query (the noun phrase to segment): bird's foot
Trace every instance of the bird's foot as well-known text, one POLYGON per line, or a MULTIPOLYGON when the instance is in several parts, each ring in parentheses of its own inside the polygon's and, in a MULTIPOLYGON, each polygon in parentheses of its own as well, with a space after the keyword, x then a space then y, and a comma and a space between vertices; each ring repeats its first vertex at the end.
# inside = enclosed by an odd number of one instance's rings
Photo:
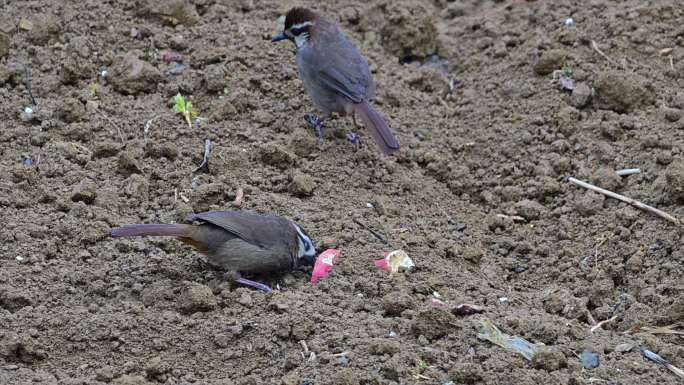
POLYGON ((267 285, 266 284, 254 281, 244 278, 241 277, 236 280, 237 284, 238 283, 255 288, 262 291, 266 293, 271 293, 273 290, 267 285))
POLYGON ((361 143, 361 137, 358 133, 354 132, 351 132, 346 134, 346 138, 357 147, 360 147, 361 143))
POLYGON ((312 113, 310 113, 305 116, 305 120, 311 125, 317 138, 321 138, 323 134, 324 122, 325 121, 312 113))

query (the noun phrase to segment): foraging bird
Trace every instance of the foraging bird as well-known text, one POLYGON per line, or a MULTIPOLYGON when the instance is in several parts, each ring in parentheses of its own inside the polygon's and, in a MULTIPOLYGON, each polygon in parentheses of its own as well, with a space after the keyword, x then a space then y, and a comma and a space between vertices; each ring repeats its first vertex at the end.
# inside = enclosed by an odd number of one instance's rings
MULTIPOLYGON (((374 95, 375 87, 367 62, 360 54, 351 41, 331 19, 305 8, 295 7, 286 14, 283 30, 273 37, 272 41, 290 40, 296 45, 296 62, 301 80, 314 102, 324 113, 324 120, 334 112, 343 115, 359 116, 376 143, 386 156, 399 149, 399 144, 384 119, 370 104, 374 95)), ((315 126, 317 135, 319 135, 324 121, 310 114, 306 119, 315 126)))
POLYGON ((154 236, 173 236, 208 256, 209 263, 223 268, 230 273, 235 273, 234 278, 237 282, 268 292, 272 291, 267 285, 242 278, 239 273, 270 273, 290 271, 304 265, 313 265, 316 253, 313 243, 307 234, 295 223, 285 218, 278 216, 235 211, 213 211, 187 215, 186 220, 198 224, 134 224, 112 229, 111 233, 112 237, 154 236))

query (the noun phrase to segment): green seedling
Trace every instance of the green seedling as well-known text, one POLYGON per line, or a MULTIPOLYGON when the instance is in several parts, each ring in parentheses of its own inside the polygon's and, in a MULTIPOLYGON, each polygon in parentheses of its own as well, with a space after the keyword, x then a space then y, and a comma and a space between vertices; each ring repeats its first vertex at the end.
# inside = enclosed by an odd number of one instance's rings
POLYGON ((419 363, 418 368, 419 372, 422 373, 426 370, 427 370, 429 366, 428 366, 427 362, 421 360, 419 363))
POLYGON ((197 115, 196 111, 195 111, 191 102, 186 100, 180 93, 174 97, 175 102, 174 111, 183 115, 190 129, 192 128, 192 121, 197 115))
POLYGON ((573 76, 573 70, 571 66, 566 65, 562 68, 562 72, 566 77, 570 77, 569 78, 573 76))

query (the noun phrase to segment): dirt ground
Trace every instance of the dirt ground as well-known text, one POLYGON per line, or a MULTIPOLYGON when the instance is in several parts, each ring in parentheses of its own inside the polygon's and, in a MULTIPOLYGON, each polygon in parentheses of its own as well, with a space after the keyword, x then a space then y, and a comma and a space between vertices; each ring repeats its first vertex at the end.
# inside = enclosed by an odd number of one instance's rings
POLYGON ((333 120, 319 142, 303 119, 314 108, 297 75, 292 43, 271 44, 278 16, 297 3, 249 0, 3 1, 0 16, 0 110, 4 119, 0 133, 0 206, 4 221, 0 235, 0 383, 7 384, 478 384, 677 384, 683 380, 641 355, 640 346, 684 367, 683 336, 659 331, 684 330, 682 228, 648 213, 565 182, 564 176, 573 176, 655 206, 684 219, 684 26, 684 9, 678 1, 495 1, 343 0, 309 4, 336 19, 368 58, 377 84, 377 107, 387 118, 403 147, 394 157, 383 158, 363 129, 360 149, 345 139, 355 129, 349 117, 333 120), (238 189, 245 191, 241 209, 282 214, 302 224, 321 249, 337 246, 344 255, 330 277, 313 286, 307 270, 265 280, 283 288, 268 295, 223 281, 222 272, 206 266, 193 250, 172 239, 111 239, 109 228, 128 223, 175 222, 191 211, 231 209, 238 189), (489 320, 504 332, 543 345, 532 361, 477 337, 483 320, 489 320), (394 248, 404 249, 417 264, 412 271, 389 277, 372 263, 390 248, 354 222, 354 218, 386 236, 394 248), (173 110, 173 95, 187 95, 202 118, 190 127, 173 110), (205 138, 216 142, 208 171, 199 170, 205 138), (482 314, 460 316, 450 311, 462 302, 483 306, 482 314), (598 368, 583 368, 581 353, 599 357, 598 368), (642 173, 618 178, 614 170, 638 166, 642 173), (592 332, 593 321, 610 320, 592 332), (435 291, 446 306, 435 306, 435 291))

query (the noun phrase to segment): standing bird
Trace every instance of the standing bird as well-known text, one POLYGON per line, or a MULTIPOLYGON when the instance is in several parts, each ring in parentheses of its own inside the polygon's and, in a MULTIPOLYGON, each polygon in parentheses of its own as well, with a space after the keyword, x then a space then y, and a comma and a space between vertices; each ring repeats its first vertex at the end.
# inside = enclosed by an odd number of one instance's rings
POLYGON ((112 229, 111 233, 112 237, 153 236, 173 236, 208 256, 209 263, 224 269, 238 282, 268 292, 272 289, 264 284, 243 278, 239 273, 270 273, 290 271, 300 266, 314 264, 316 252, 311 239, 297 224, 280 216, 259 214, 236 211, 214 211, 187 215, 186 220, 197 224, 134 224, 112 229))
MULTIPOLYGON (((389 155, 399 149, 399 144, 382 116, 370 105, 375 89, 374 83, 367 63, 350 40, 332 20, 308 9, 295 7, 286 14, 283 30, 273 37, 272 41, 290 40, 296 45, 296 60, 301 80, 314 102, 324 112, 324 119, 329 117, 333 112, 343 115, 359 116, 372 137, 385 155, 389 155)), ((309 114, 306 118, 314 127, 319 137, 323 124, 323 120, 309 114)))

